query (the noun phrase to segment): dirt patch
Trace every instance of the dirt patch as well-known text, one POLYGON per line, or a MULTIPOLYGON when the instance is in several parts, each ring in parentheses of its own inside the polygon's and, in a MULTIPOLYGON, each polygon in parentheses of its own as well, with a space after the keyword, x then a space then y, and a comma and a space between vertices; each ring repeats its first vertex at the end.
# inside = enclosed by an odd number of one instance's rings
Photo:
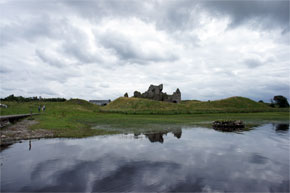
POLYGON ((4 128, 3 127, 0 131, 0 146, 10 145, 10 144, 26 139, 45 138, 53 137, 53 132, 51 131, 46 130, 42 129, 32 130, 28 128, 33 125, 38 123, 38 122, 34 120, 24 119, 12 125, 9 125, 4 128))

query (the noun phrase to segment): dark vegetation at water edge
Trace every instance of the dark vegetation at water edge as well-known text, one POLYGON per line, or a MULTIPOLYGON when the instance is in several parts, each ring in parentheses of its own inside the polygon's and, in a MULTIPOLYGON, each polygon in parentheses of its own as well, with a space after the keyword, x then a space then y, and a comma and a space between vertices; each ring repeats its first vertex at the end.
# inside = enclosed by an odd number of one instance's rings
POLYGON ((245 127, 245 123, 244 125, 243 121, 237 120, 225 120, 221 121, 214 121, 212 124, 212 125, 214 129, 223 131, 230 132, 234 131, 243 130, 245 127))

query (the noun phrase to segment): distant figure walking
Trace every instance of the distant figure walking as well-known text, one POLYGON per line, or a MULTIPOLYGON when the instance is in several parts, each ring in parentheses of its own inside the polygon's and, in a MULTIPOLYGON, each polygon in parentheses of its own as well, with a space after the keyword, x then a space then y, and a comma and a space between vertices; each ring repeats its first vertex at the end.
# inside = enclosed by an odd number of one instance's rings
POLYGON ((47 110, 46 109, 45 105, 43 105, 42 110, 43 111, 47 110))
POLYGON ((41 107, 39 104, 38 109, 39 114, 40 113, 41 107))

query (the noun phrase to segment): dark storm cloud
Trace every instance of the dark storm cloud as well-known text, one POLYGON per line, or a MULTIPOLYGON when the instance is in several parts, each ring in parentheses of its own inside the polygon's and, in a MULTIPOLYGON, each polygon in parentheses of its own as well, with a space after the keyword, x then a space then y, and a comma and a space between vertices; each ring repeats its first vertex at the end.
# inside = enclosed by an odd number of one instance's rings
POLYGON ((235 27, 245 24, 255 24, 255 27, 261 27, 266 29, 270 29, 278 27, 282 28, 282 33, 287 33, 289 30, 289 1, 197 1, 193 1, 185 0, 164 2, 166 1, 145 1, 141 2, 132 0, 128 1, 114 1, 110 0, 88 1, 71 1, 67 0, 57 1, 33 1, 17 2, 15 6, 4 4, 1 11, 11 19, 20 21, 6 24, 0 26, 1 34, 1 40, 0 45, 4 45, 8 42, 17 38, 22 39, 31 40, 40 37, 46 37, 65 35, 61 33, 59 29, 63 29, 66 23, 65 19, 61 20, 54 20, 49 13, 55 12, 56 17, 60 12, 65 11, 68 13, 78 13, 81 17, 85 17, 94 22, 98 23, 105 18, 112 18, 117 17, 126 18, 135 17, 149 23, 154 23, 158 29, 173 31, 181 31, 198 27, 199 25, 201 10, 208 12, 213 18, 217 16, 229 16, 231 21, 230 26, 235 27), (25 19, 17 17, 12 13, 7 10, 14 8, 20 11, 27 10, 31 15, 40 13, 39 17, 29 17, 25 19))
POLYGON ((230 1, 226 0, 210 1, 193 1, 189 0, 169 1, 142 1, 142 2, 133 0, 127 1, 103 0, 97 1, 61 1, 66 5, 77 11, 82 15, 92 20, 100 20, 105 17, 136 17, 147 22, 154 22, 159 29, 173 31, 179 30, 181 31, 189 29, 199 26, 199 17, 202 12, 201 10, 205 11, 211 15, 214 18, 218 16, 229 16, 231 21, 230 27, 236 27, 245 24, 254 24, 254 27, 258 27, 266 29, 270 29, 280 27, 284 33, 289 31, 289 1, 280 1, 256 0, 250 1, 234 0, 230 1))
POLYGON ((46 24, 51 23, 51 19, 45 15, 54 12, 58 15, 62 11, 77 13, 82 17, 85 17, 95 22, 98 22, 105 18, 123 17, 121 18, 136 17, 146 22, 155 23, 157 28, 171 30, 183 30, 198 26, 200 13, 205 10, 213 17, 220 16, 229 16, 231 20, 231 26, 235 27, 239 25, 254 21, 254 23, 266 28, 270 28, 279 26, 285 31, 289 30, 289 1, 242 1, 238 0, 228 1, 192 1, 188 0, 170 1, 139 1, 131 0, 121 1, 109 0, 87 1, 64 0, 58 1, 27 1, 21 2, 17 1, 12 4, 3 4, 1 10, 4 14, 15 19, 17 18, 13 12, 9 12, 12 8, 23 11, 23 9, 36 14, 41 13, 41 17, 38 19, 37 23, 33 23, 35 19, 29 21, 30 23, 23 23, 17 24, 19 31, 9 26, 2 26, 5 30, 3 36, 4 41, 8 35, 11 39, 11 35, 7 32, 24 33, 28 36, 34 37, 42 34, 46 34, 51 31, 52 26, 46 24), (25 30, 28 27, 31 31, 25 30))
POLYGON ((274 28, 279 27, 284 31, 289 29, 289 1, 276 1, 260 0, 246 1, 236 0, 228 1, 222 0, 224 1, 204 1, 203 4, 210 14, 214 16, 229 16, 231 20, 230 27, 236 27, 243 24, 251 23, 255 25, 254 27, 261 27, 265 29, 270 29, 274 28))
POLYGON ((148 1, 126 0, 126 1, 107 0, 89 1, 70 1, 61 1, 64 5, 70 7, 78 12, 82 16, 94 21, 99 21, 105 18, 120 17, 122 18, 135 17, 149 23, 155 23, 158 29, 174 31, 177 30, 184 30, 190 28, 198 23, 198 18, 196 17, 198 6, 198 1, 185 0, 173 1, 158 1, 154 0, 148 1))

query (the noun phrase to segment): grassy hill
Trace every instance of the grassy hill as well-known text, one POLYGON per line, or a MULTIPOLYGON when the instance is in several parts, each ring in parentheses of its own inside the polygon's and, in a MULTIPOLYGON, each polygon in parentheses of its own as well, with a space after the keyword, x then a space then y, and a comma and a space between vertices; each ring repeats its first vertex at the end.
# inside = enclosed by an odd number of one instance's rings
POLYGON ((232 97, 225 99, 213 101, 208 101, 206 102, 194 100, 190 101, 183 101, 179 104, 157 101, 147 99, 137 98, 130 98, 120 97, 112 102, 106 106, 99 109, 103 112, 113 112, 117 113, 138 114, 183 114, 206 113, 232 113, 255 112, 261 112, 284 111, 288 111, 288 109, 275 109, 270 107, 265 104, 256 102, 250 99, 242 97, 232 97))

